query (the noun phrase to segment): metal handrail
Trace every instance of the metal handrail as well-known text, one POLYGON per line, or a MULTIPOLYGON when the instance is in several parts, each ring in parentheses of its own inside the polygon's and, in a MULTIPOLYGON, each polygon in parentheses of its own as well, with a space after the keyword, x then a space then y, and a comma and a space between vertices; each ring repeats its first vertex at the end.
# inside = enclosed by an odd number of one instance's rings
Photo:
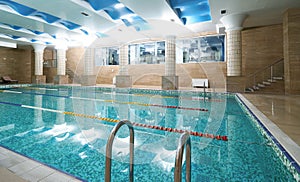
POLYGON ((131 122, 127 120, 123 120, 119 122, 118 122, 111 132, 111 133, 108 139, 106 149, 106 158, 105 177, 105 182, 110 182, 111 180, 111 165, 112 151, 112 147, 115 136, 121 126, 125 124, 126 125, 128 126, 130 134, 130 158, 129 177, 129 181, 132 182, 133 182, 133 174, 134 150, 134 132, 133 127, 131 122))
POLYGON ((176 154, 175 166, 174 177, 174 182, 181 182, 182 180, 182 161, 184 149, 184 146, 186 146, 186 182, 191 182, 191 144, 190 137, 189 133, 185 132, 180 136, 179 143, 176 154))
MULTIPOLYGON (((273 82, 274 72, 273 70, 274 66, 275 66, 280 63, 283 62, 284 59, 282 58, 278 60, 269 65, 266 66, 262 68, 247 76, 246 75, 247 81, 247 86, 248 86, 253 82, 252 84, 255 86, 258 82, 257 77, 259 76, 263 76, 263 78, 266 73, 269 68, 270 70, 270 71, 268 79, 270 79, 271 82, 273 82), (262 74, 264 75, 261 75, 262 74)), ((263 79, 265 79, 264 77, 263 79)))
POLYGON ((248 78, 251 77, 252 77, 262 72, 275 65, 278 63, 283 61, 285 59, 282 58, 278 60, 269 65, 265 66, 264 68, 260 69, 253 73, 247 76, 248 78))

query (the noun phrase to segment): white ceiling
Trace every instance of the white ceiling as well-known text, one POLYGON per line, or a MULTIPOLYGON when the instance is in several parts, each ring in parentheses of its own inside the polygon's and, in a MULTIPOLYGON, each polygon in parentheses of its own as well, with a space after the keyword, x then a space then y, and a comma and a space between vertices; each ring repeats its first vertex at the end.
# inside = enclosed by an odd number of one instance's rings
POLYGON ((209 0, 212 20, 209 22, 184 25, 173 11, 165 0, 118 0, 135 13, 144 19, 148 23, 149 29, 147 30, 137 31, 133 26, 127 26, 120 20, 114 20, 103 11, 95 11, 85 0, 9 0, 32 8, 44 13, 48 13, 61 19, 75 23, 79 25, 85 30, 89 31, 89 37, 78 29, 70 30, 60 24, 56 23, 50 24, 36 17, 24 16, 20 15, 7 5, 3 5, 0 0, 0 41, 11 42, 15 42, 18 44, 33 44, 30 40, 35 39, 37 43, 42 44, 46 42, 50 42, 49 46, 55 46, 55 44, 65 42, 68 46, 85 45, 89 45, 96 37, 96 31, 107 37, 97 39, 95 46, 107 46, 133 42, 162 39, 166 36, 170 35, 174 35, 178 37, 190 37, 203 34, 208 32, 212 33, 216 32, 216 26, 221 24, 220 19, 223 15, 234 13, 244 13, 248 15, 243 25, 245 28, 282 23, 282 15, 286 9, 300 7, 300 0, 209 0), (43 34, 37 35, 28 30, 43 32, 43 34), (20 29, 16 28, 12 28, 6 25, 23 27, 20 29), (221 10, 226 10, 226 14, 221 15, 221 10), (90 16, 81 15, 83 12, 90 16), (20 38, 12 37, 13 36, 19 36, 20 38))

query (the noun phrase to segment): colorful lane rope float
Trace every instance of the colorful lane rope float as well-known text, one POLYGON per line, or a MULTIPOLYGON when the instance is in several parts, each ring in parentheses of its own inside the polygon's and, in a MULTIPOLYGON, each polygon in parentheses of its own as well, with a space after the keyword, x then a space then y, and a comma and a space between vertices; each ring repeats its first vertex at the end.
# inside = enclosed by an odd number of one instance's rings
POLYGON ((172 96, 164 96, 156 95, 140 94, 133 94, 134 96, 147 97, 163 98, 174 98, 186 100, 202 101, 215 102, 223 102, 225 101, 221 99, 217 99, 207 98, 207 99, 200 97, 184 97, 178 96, 180 97, 172 96))
MULTIPOLYGON (((186 130, 179 129, 173 128, 165 127, 154 125, 149 125, 142 123, 140 123, 132 122, 133 125, 138 127, 142 127, 152 129, 160 130, 170 132, 182 133, 187 132, 191 135, 195 136, 208 138, 225 141, 228 141, 228 137, 226 136, 215 135, 211 134, 198 132, 186 130)), ((112 122, 116 123, 120 121, 120 120, 109 118, 93 116, 93 115, 80 114, 78 113, 64 111, 63 114, 70 115, 74 116, 87 118, 101 120, 109 122, 112 122)))
POLYGON ((122 102, 114 100, 105 100, 105 102, 117 103, 122 104, 138 105, 143 106, 150 107, 148 106, 158 107, 165 108, 176 109, 189 110, 193 110, 207 112, 208 110, 209 109, 199 108, 192 108, 177 106, 165 105, 151 104, 147 104, 136 102, 122 102))

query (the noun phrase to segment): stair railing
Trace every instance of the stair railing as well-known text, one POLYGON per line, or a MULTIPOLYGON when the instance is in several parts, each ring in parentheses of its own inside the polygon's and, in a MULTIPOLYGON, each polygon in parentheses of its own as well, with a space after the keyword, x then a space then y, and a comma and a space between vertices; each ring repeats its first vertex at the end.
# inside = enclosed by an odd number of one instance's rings
POLYGON ((182 161, 184 150, 185 145, 186 147, 186 180, 184 181, 189 182, 191 182, 191 144, 190 137, 189 133, 185 132, 180 137, 178 146, 176 154, 175 166, 174 177, 174 182, 181 182, 182 180, 182 161))
MULTIPOLYGON (((275 81, 273 80, 274 76, 278 76, 277 73, 278 72, 282 72, 280 73, 282 74, 281 77, 283 74, 283 69, 282 69, 279 71, 278 70, 277 66, 280 64, 282 64, 284 59, 282 58, 278 60, 269 65, 262 68, 253 73, 248 76, 247 75, 247 80, 248 84, 246 85, 247 87, 252 86, 250 87, 255 86, 260 82, 270 79, 271 82, 275 81)), ((283 65, 280 66, 283 68, 283 65)))
POLYGON ((119 122, 118 122, 112 130, 107 142, 106 149, 106 157, 105 176, 105 182, 110 182, 111 180, 111 165, 112 151, 112 147, 115 136, 121 126, 125 124, 126 125, 128 126, 130 134, 130 151, 129 176, 129 180, 127 181, 133 182, 133 178, 134 164, 133 166, 134 160, 134 132, 133 127, 131 122, 127 120, 123 120, 119 122))

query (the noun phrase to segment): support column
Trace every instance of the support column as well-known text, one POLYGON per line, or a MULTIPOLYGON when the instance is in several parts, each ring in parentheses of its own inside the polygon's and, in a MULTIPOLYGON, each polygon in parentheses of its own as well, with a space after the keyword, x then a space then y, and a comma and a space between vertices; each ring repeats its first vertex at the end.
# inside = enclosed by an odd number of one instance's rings
POLYGON ((116 75, 116 87, 124 88, 125 87, 132 87, 132 79, 130 75, 128 75, 128 45, 124 44, 126 45, 121 45, 120 50, 120 58, 119 73, 120 74, 116 75))
POLYGON ((33 46, 35 54, 35 74, 32 79, 32 83, 38 84, 42 84, 46 83, 46 77, 47 76, 43 75, 43 64, 44 60, 43 58, 44 50, 46 46, 44 45, 38 44, 34 44, 33 46))
POLYGON ((178 76, 176 76, 176 37, 174 36, 168 36, 166 39, 166 53, 165 60, 166 58, 165 65, 165 76, 162 76, 162 89, 167 90, 177 90, 178 88, 178 76))
POLYGON ((230 15, 223 16, 220 20, 224 25, 226 29, 227 39, 227 76, 241 76, 242 74, 241 68, 242 64, 242 59, 241 54, 242 56, 241 47, 241 30, 243 29, 242 25, 244 20, 247 16, 244 14, 228 14, 230 15))
POLYGON ((242 51, 241 30, 243 29, 242 25, 244 21, 247 16, 246 14, 228 14, 230 15, 223 16, 220 20, 224 25, 225 26, 227 45, 227 77, 226 90, 230 92, 232 91, 235 92, 244 92, 245 86, 245 81, 242 72, 242 51))
POLYGON ((84 75, 82 76, 81 83, 82 85, 89 86, 96 85, 96 76, 94 72, 95 63, 94 62, 94 48, 85 47, 84 60, 84 75))
POLYGON ((66 53, 67 47, 56 47, 57 53, 57 74, 54 78, 54 84, 68 84, 68 75, 66 75, 66 53))

